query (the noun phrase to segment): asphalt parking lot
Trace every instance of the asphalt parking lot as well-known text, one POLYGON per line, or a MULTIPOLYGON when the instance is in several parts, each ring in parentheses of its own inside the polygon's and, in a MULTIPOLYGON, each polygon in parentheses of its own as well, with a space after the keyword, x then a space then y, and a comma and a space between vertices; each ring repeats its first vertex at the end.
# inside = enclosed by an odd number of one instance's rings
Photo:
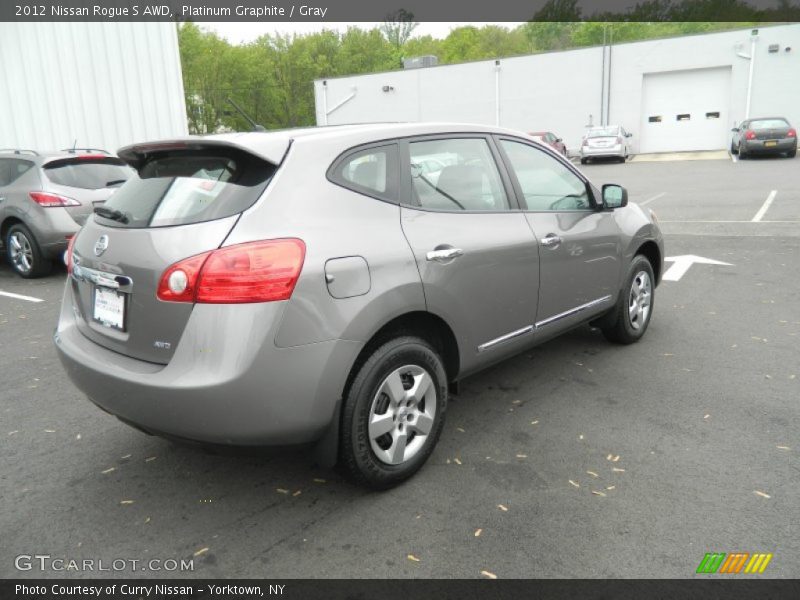
POLYGON ((627 185, 631 198, 656 211, 665 232, 668 257, 698 256, 730 264, 693 264, 678 281, 665 281, 656 291, 654 316, 647 336, 635 346, 614 347, 587 326, 465 381, 449 409, 445 431, 428 465, 403 487, 377 494, 349 485, 334 472, 316 468, 307 455, 213 454, 143 435, 95 408, 75 390, 62 372, 51 341, 64 278, 63 269, 42 280, 24 281, 0 266, 0 291, 42 299, 39 303, 0 294, 0 485, 0 577, 109 576, 115 573, 16 571, 13 560, 21 553, 94 560, 195 558, 193 573, 123 572, 127 576, 259 577, 482 577, 482 570, 502 578, 553 577, 691 577, 706 552, 773 552, 765 577, 800 577, 800 438, 797 430, 800 388, 800 159, 725 160, 587 165, 583 170, 598 184, 612 182, 627 185))

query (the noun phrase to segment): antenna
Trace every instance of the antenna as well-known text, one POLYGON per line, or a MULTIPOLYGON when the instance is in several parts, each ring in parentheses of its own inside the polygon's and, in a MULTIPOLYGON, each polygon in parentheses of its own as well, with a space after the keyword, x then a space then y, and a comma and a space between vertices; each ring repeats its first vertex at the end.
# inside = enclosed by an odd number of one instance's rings
POLYGON ((227 100, 251 126, 253 131, 260 132, 265 132, 266 130, 263 126, 257 123, 244 112, 244 110, 235 103, 232 98, 228 97, 227 100))

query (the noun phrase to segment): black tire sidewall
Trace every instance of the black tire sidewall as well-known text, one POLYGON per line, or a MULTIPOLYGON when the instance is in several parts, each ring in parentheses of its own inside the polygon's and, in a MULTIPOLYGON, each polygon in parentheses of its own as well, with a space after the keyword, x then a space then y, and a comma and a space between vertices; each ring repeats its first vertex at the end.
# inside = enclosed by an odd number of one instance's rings
POLYGON ((654 307, 655 289, 655 280, 652 265, 646 257, 639 255, 635 257, 630 266, 625 286, 622 291, 620 299, 621 303, 620 319, 618 325, 624 327, 626 336, 633 341, 640 339, 644 334, 648 327, 653 314, 654 307), (636 275, 641 271, 645 271, 650 278, 651 284, 650 308, 645 325, 635 330, 630 322, 628 312, 628 297, 630 293, 631 286, 636 275))
POLYGON ((341 441, 342 465, 356 479, 376 489, 384 489, 400 483, 411 476, 422 467, 432 452, 443 428, 447 401, 447 379, 442 360, 434 349, 421 338, 407 336, 393 339, 377 348, 360 368, 346 396, 343 409, 341 441), (371 447, 368 432, 368 421, 372 403, 379 386, 392 371, 406 365, 415 365, 427 370, 437 389, 437 408, 433 426, 425 444, 413 458, 400 465, 385 464, 376 457, 371 447))
POLYGON ((630 344, 639 341, 646 333, 653 315, 655 296, 655 287, 656 283, 652 266, 649 260, 644 255, 636 255, 632 261, 625 278, 623 287, 620 291, 618 300, 612 314, 614 314, 613 324, 602 327, 603 334, 609 341, 622 344, 630 344), (628 311, 628 298, 634 277, 641 271, 647 272, 651 281, 651 289, 650 308, 645 326, 635 330, 630 322, 628 311))

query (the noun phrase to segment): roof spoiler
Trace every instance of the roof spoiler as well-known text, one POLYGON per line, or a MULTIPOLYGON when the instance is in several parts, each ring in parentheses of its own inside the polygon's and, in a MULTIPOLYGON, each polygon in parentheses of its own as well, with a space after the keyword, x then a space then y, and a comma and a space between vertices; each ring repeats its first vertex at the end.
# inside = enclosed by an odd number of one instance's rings
POLYGON ((289 138, 283 137, 265 136, 259 133, 249 133, 245 134, 234 134, 235 138, 222 139, 218 138, 190 137, 134 144, 120 148, 117 155, 128 164, 138 170, 143 163, 147 161, 149 157, 156 153, 172 151, 193 150, 233 149, 253 155, 274 165, 278 165, 282 162, 291 142, 289 138), (248 139, 248 144, 238 143, 239 139, 248 139))

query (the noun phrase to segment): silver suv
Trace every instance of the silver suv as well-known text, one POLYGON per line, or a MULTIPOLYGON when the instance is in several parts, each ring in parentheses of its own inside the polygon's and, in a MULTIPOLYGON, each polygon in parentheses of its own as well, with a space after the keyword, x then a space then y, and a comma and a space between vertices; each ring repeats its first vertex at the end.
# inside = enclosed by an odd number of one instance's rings
POLYGON ((75 148, 58 152, 40 153, 30 150, 0 150, 0 236, 8 262, 19 275, 28 279, 48 274, 54 259, 60 258, 72 237, 92 212, 93 207, 104 202, 115 190, 131 176, 131 170, 119 159, 101 150, 75 148))
POLYGON ((138 172, 87 221, 68 251, 68 280, 54 341, 71 380, 103 409, 147 433, 213 444, 242 445, 314 444, 326 464, 337 462, 356 480, 377 488, 387 488, 411 476, 429 457, 443 428, 450 386, 461 378, 582 324, 592 321, 612 341, 631 344, 642 337, 652 316, 654 291, 663 269, 663 238, 650 212, 627 202, 627 192, 616 184, 597 189, 565 159, 522 133, 474 125, 393 124, 348 126, 190 138, 124 147, 118 154, 138 172))

